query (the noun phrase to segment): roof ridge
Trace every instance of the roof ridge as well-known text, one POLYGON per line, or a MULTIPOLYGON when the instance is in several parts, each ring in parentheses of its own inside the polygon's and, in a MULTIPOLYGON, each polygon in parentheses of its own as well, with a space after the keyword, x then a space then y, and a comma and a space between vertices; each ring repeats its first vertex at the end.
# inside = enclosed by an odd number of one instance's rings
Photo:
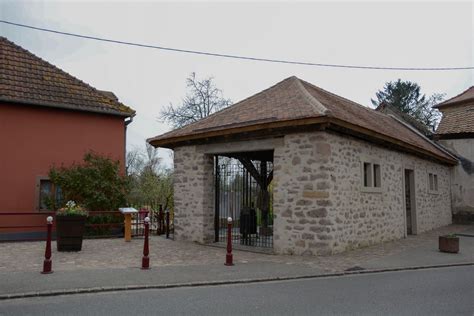
POLYGON ((457 159, 457 157, 450 152, 450 151, 440 144, 437 143, 433 141, 414 127, 412 126, 408 123, 399 118, 394 115, 388 114, 388 116, 395 120, 400 124, 414 133, 421 137, 426 141, 433 145, 435 147, 447 154, 455 159, 457 159))
POLYGON ((172 130, 162 135, 164 135, 174 131, 179 130, 184 128, 188 128, 198 123, 204 122, 208 120, 218 114, 221 114, 229 110, 238 106, 242 103, 261 94, 265 93, 280 84, 293 78, 297 78, 295 76, 291 76, 265 89, 235 103, 231 105, 213 113, 204 118, 200 119, 199 120, 178 128, 172 130))
POLYGON ((300 79, 295 76, 289 77, 295 79, 299 88, 303 94, 313 107, 316 112, 315 114, 320 115, 318 114, 330 115, 331 111, 324 106, 321 102, 308 92, 306 88, 304 86, 301 79, 300 79))
MULTIPOLYGON (((340 127, 360 133, 415 151, 423 155, 428 155, 444 163, 454 164, 457 162, 452 157, 417 133, 406 127, 388 115, 344 98, 292 76, 255 95, 243 100, 240 108, 240 102, 228 109, 234 109, 217 116, 201 125, 197 123, 193 127, 176 130, 147 140, 155 146, 172 148, 185 144, 194 144, 200 140, 212 142, 211 138, 218 142, 218 137, 235 136, 237 140, 243 135, 245 139, 254 133, 258 137, 281 136, 282 129, 289 127, 295 127, 295 131, 305 130, 308 125, 332 123, 336 130, 340 127), (261 118, 268 118, 261 124, 250 124, 261 118), (326 108, 331 111, 331 115, 326 115, 321 113, 326 108), (266 134, 259 134, 263 130, 266 134)), ((282 134, 291 133, 292 129, 282 134)))
POLYGON ((407 113, 406 113, 402 111, 398 108, 384 101, 375 109, 376 112, 383 113, 389 116, 393 115, 392 114, 383 112, 382 108, 381 110, 381 105, 384 104, 384 108, 388 109, 390 111, 394 112, 396 117, 398 118, 397 115, 399 115, 403 121, 404 121, 419 131, 423 133, 420 129, 420 128, 431 134, 433 134, 433 130, 432 132, 427 126, 423 124, 407 113))
POLYGON ((474 86, 471 86, 462 92, 438 104, 433 106, 435 108, 441 107, 445 105, 454 104, 464 102, 468 100, 453 101, 455 102, 450 103, 452 100, 462 96, 463 95, 467 93, 472 89, 474 89, 474 86))
MULTIPOLYGON (((83 81, 53 64, 36 55, 28 50, 13 42, 8 39, 8 38, 1 36, 0 40, 2 40, 15 49, 19 50, 25 53, 30 57, 39 61, 44 64, 48 65, 78 84, 83 86, 92 93, 105 99, 105 103, 114 106, 126 107, 129 111, 134 113, 135 111, 121 102, 120 101, 111 99, 110 97, 103 93, 98 89, 83 81)), ((128 112, 120 109, 111 108, 114 110, 122 112, 128 112)))
POLYGON ((345 101, 355 105, 367 111, 369 111, 381 116, 387 116, 387 114, 377 111, 376 110, 358 103, 329 91, 322 88, 306 81, 301 79, 300 79, 302 82, 310 86, 315 89, 327 94, 345 101))

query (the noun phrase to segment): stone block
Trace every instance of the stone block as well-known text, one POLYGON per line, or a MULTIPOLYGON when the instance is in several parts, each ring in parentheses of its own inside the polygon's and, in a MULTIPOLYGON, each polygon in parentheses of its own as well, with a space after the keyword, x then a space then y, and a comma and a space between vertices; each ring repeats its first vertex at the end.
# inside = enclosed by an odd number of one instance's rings
POLYGON ((307 214, 309 217, 316 218, 326 217, 328 213, 326 208, 316 208, 318 209, 314 209, 307 212, 307 214))
POLYGON ((329 198, 329 192, 325 191, 303 191, 303 196, 304 198, 321 199, 325 199, 329 198))

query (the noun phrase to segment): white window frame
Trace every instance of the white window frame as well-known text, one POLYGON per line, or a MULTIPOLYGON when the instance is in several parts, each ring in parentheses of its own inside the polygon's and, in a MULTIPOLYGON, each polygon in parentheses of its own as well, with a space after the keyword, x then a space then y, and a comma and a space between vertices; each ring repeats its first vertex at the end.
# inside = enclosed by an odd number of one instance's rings
POLYGON ((382 164, 377 160, 366 157, 361 157, 361 191, 369 193, 381 193, 383 186, 382 176, 383 172, 382 164), (365 184, 365 167, 367 164, 369 167, 369 179, 367 187, 365 184), (380 186, 375 187, 374 184, 376 181, 377 178, 380 186), (375 175, 377 167, 378 165, 378 176, 375 175))
POLYGON ((427 174, 427 183, 428 193, 433 194, 439 194, 439 176, 436 172, 432 171, 428 171, 427 174))

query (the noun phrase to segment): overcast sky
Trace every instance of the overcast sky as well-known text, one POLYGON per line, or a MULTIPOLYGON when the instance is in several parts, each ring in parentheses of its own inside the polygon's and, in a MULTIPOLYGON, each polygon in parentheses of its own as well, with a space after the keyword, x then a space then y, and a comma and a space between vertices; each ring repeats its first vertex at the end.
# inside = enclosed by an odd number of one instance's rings
MULTIPOLYGON (((210 2, 184 2, 90 1, 0 1, 0 17, 5 20, 65 31, 120 40, 180 48, 259 57, 326 63, 402 67, 474 66, 473 45, 473 2, 422 2, 418 3, 338 2, 271 3, 267 2, 222 3, 210 2)), ((461 92, 473 84, 473 71, 424 72, 333 69, 304 66, 274 64, 191 55, 111 44, 39 32, 0 24, 0 33, 19 45, 84 81, 99 89, 113 91, 121 101, 138 112, 128 131, 128 148, 144 148, 145 139, 168 131, 171 127, 158 121, 160 110, 171 102, 178 105, 185 93, 185 78, 195 71, 198 77, 212 76, 226 97, 236 102, 262 90, 290 76, 294 75, 330 91, 367 106, 377 90, 387 81, 401 79, 414 81, 420 84, 425 94, 446 93, 448 98, 461 92)), ((159 155, 168 157, 164 149, 159 155)))

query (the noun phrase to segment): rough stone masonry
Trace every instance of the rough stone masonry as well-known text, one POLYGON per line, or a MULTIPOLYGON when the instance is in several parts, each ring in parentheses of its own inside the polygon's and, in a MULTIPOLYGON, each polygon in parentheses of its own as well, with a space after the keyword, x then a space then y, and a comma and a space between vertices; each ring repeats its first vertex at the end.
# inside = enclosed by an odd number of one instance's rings
MULTIPOLYGON (((272 139, 260 140, 261 148, 271 146, 274 151, 273 205, 274 215, 274 252, 282 254, 311 255, 323 255, 332 254, 385 241, 402 238, 406 235, 404 169, 414 170, 415 198, 415 234, 451 223, 449 168, 441 164, 389 149, 362 140, 332 132, 318 131, 312 132, 288 134, 276 141, 272 139), (364 161, 375 162, 380 165, 381 179, 381 189, 374 192, 363 190, 363 170, 362 165, 364 161), (430 192, 428 185, 428 172, 435 172, 438 177, 438 192, 430 192)), ((189 240, 203 243, 213 241, 214 208, 213 157, 204 145, 175 147, 174 195, 175 199, 175 237, 180 240, 189 240)), ((245 142, 225 143, 226 150, 231 150, 233 146, 240 151, 246 149, 245 142)), ((260 147, 254 144, 248 147, 249 151, 260 147)))

